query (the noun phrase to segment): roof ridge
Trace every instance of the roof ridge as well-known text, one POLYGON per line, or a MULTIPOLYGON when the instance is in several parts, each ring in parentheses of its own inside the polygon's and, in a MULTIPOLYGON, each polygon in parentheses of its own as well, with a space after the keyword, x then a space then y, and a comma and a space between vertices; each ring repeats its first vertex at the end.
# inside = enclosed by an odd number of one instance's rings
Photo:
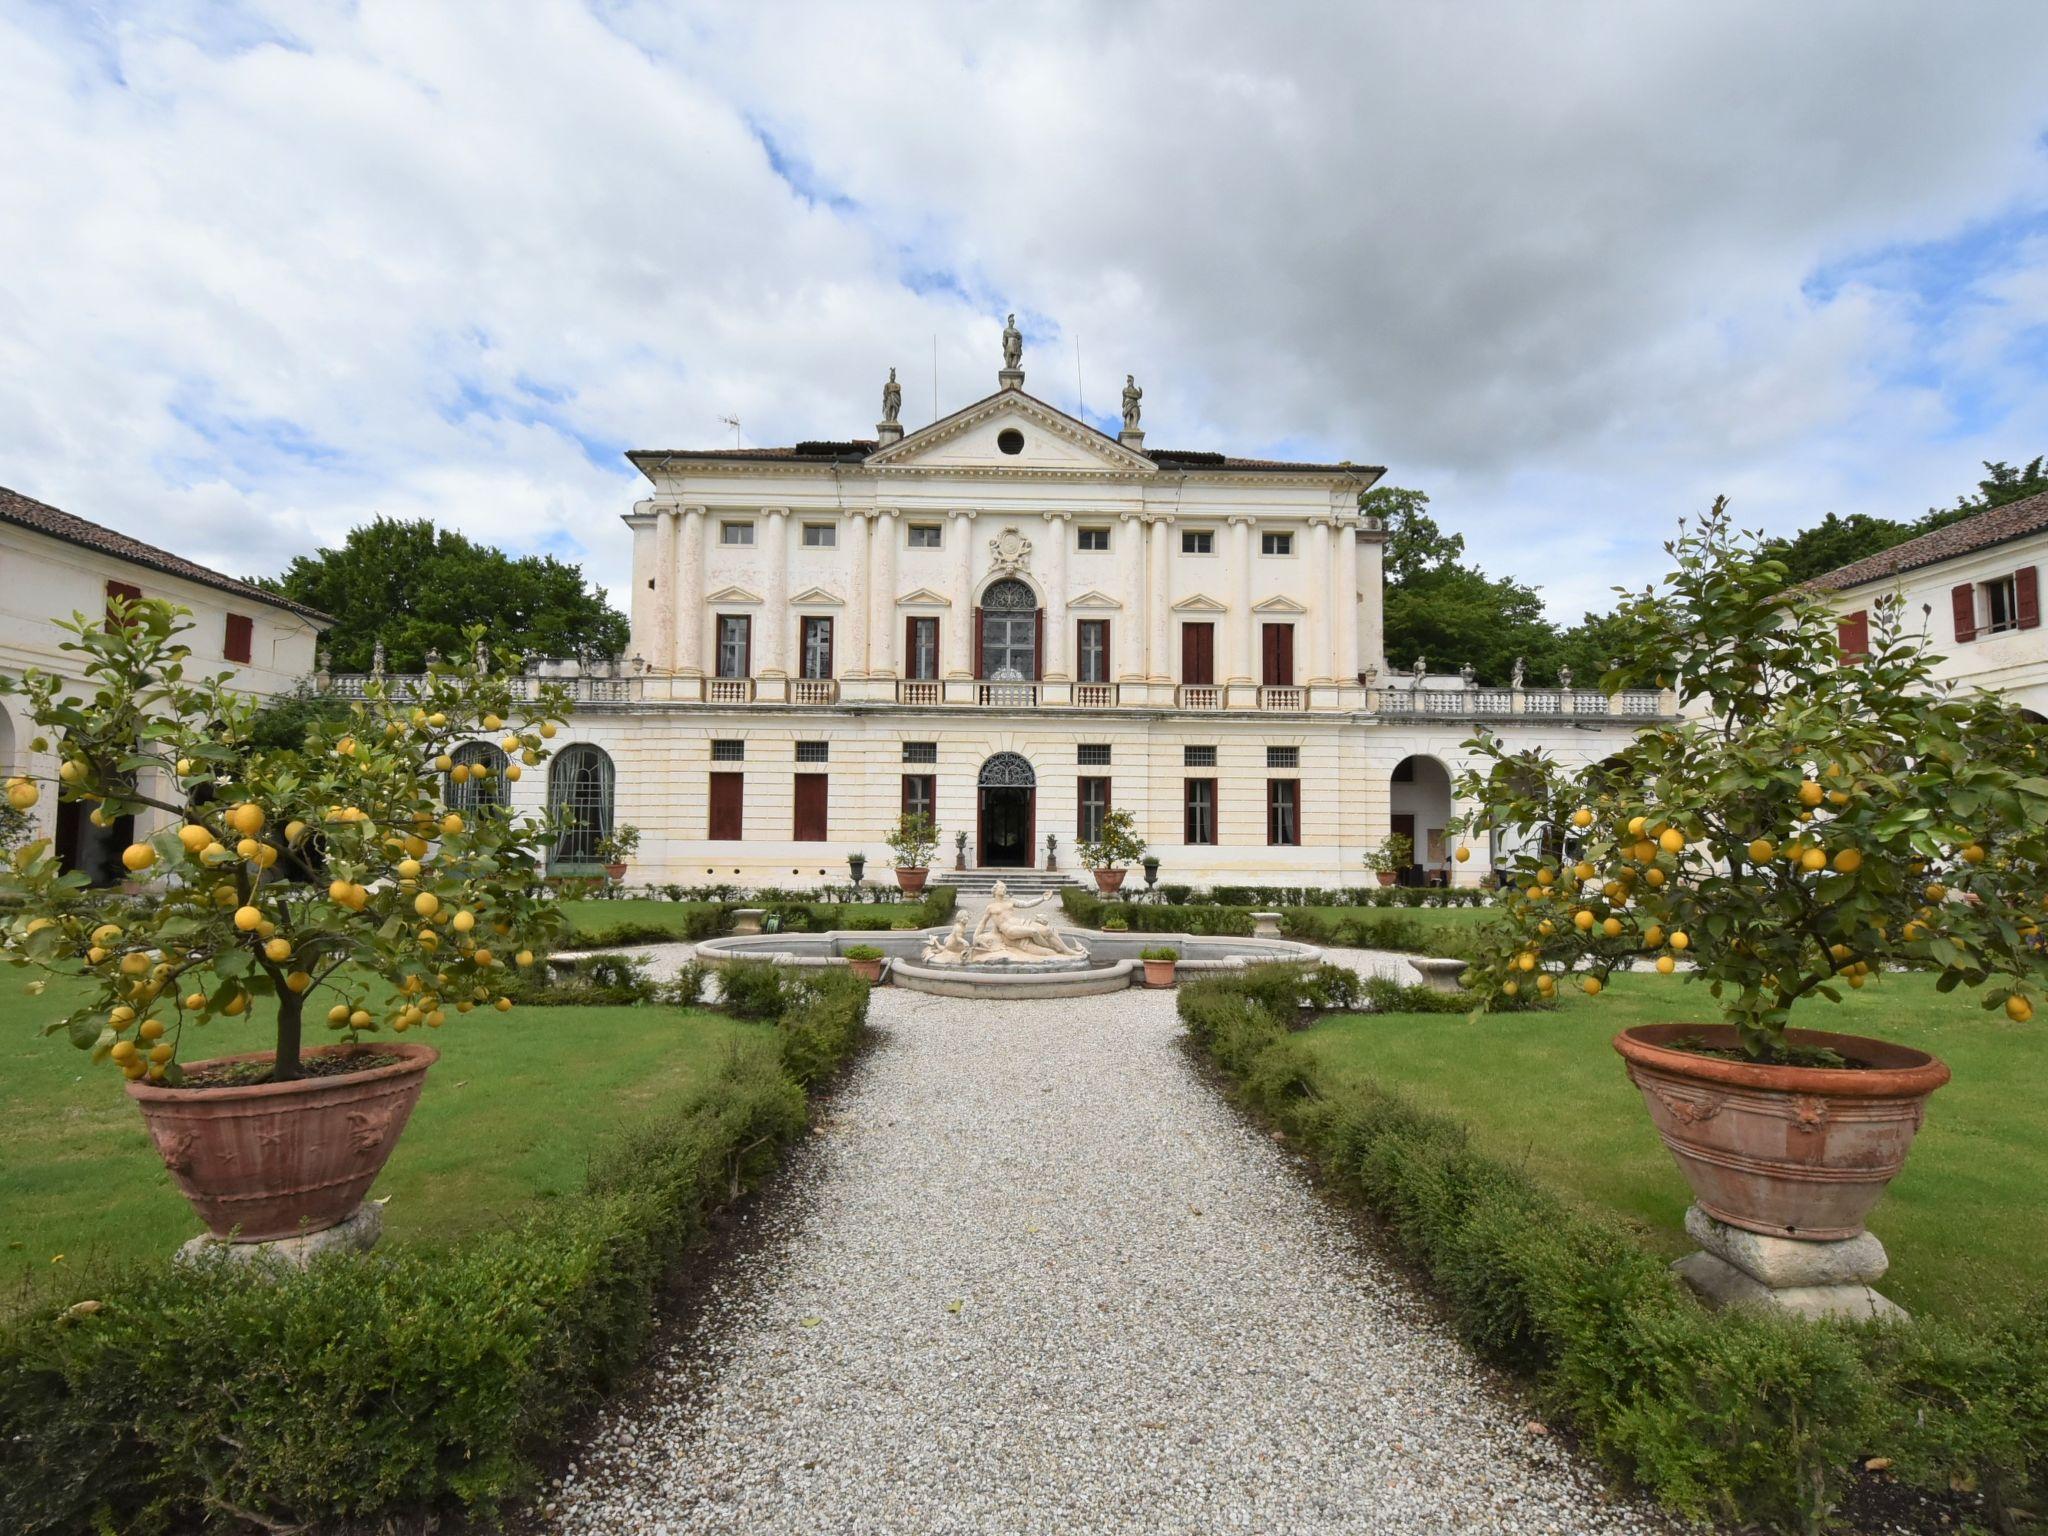
POLYGON ((1836 591, 1912 571, 2048 529, 2048 491, 1982 510, 1968 517, 1924 533, 1811 578, 1805 585, 1815 590, 1836 591))

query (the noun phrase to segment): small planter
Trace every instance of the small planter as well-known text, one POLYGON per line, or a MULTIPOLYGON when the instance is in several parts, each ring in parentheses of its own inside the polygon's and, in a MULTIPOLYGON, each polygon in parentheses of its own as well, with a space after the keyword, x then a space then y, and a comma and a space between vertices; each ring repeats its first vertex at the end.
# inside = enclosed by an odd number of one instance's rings
POLYGON ((923 893, 930 873, 928 868, 907 868, 899 867, 893 871, 900 888, 904 893, 914 895, 923 893))
POLYGON ((857 957, 849 956, 847 962, 852 974, 872 984, 877 984, 881 981, 882 958, 878 956, 872 957, 857 957))
POLYGON ((1145 959, 1143 963, 1146 987, 1151 989, 1170 988, 1175 985, 1177 965, 1176 960, 1159 960, 1145 959))
POLYGON ((864 878, 865 860, 860 856, 849 857, 848 864, 852 883, 856 885, 860 884, 864 878))
POLYGON ((1122 886, 1128 870, 1121 867, 1106 867, 1093 870, 1093 875, 1100 892, 1105 895, 1117 892, 1122 886))
POLYGON ((605 866, 608 877, 614 884, 622 881, 627 871, 628 866, 625 861, 609 863, 605 866))
POLYGON ((1776 1066, 1670 1048, 1680 1038, 1729 1051, 1737 1048, 1737 1032, 1729 1025, 1664 1024, 1629 1028, 1612 1040, 1703 1211, 1724 1223, 1769 1236, 1834 1242, 1860 1235, 1866 1218, 1904 1162, 1931 1094, 1950 1079, 1949 1068, 1926 1053, 1874 1039, 1794 1029, 1785 1036, 1791 1043, 1826 1047, 1861 1065, 1853 1070, 1776 1066))
MULTIPOLYGON (((174 1089, 140 1080, 126 1084, 174 1181, 215 1237, 240 1242, 268 1241, 316 1232, 337 1225, 357 1211, 408 1121, 438 1051, 428 1046, 395 1042, 356 1047, 321 1047, 304 1052, 308 1061, 352 1050, 387 1059, 385 1064, 349 1074, 234 1087, 174 1089)), ((195 1064, 193 1071, 215 1064, 270 1061, 272 1052, 256 1052, 195 1064)))
POLYGON ((1383 887, 1393 887, 1396 883, 1397 877, 1394 871, 1381 871, 1376 873, 1376 878, 1379 885, 1383 887))

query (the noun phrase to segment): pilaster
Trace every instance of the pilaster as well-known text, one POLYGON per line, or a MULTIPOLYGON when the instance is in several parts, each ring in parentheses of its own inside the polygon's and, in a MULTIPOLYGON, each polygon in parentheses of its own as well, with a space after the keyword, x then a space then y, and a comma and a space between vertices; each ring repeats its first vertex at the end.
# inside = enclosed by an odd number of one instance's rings
POLYGON ((700 505, 683 508, 679 559, 676 572, 678 621, 675 668, 683 676, 700 677, 708 670, 704 660, 710 621, 704 601, 708 510, 700 505))
POLYGON ((1045 515, 1045 537, 1048 545, 1044 581, 1047 598, 1042 621, 1045 625, 1043 649, 1045 680, 1063 682, 1071 681, 1073 674, 1070 652, 1073 643, 1068 616, 1068 553, 1073 513, 1067 510, 1052 510, 1045 515))
MULTIPOLYGON (((757 671, 760 679, 780 681, 789 675, 788 655, 792 626, 788 607, 789 585, 788 508, 766 508, 764 563, 765 589, 760 631, 754 638, 762 655, 757 671)), ((782 697, 779 688, 774 696, 782 697)))
POLYGON ((974 619, 972 545, 975 532, 975 514, 972 509, 956 508, 949 511, 946 535, 951 559, 951 590, 952 612, 942 624, 947 677, 967 680, 972 675, 973 647, 972 627, 974 619))

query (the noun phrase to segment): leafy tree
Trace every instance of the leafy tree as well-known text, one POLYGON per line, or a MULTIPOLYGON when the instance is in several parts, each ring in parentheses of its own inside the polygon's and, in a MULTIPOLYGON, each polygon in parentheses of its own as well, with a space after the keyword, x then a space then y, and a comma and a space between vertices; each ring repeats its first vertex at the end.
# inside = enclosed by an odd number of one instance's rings
POLYGON ((1791 537, 1769 541, 1762 552, 1785 566, 1789 582, 1799 583, 1996 507, 2048 491, 2048 454, 2018 468, 2001 461, 1985 461, 1975 497, 1958 497, 1954 508, 1930 508, 1921 518, 1903 521, 1854 513, 1846 519, 1830 511, 1822 522, 1791 537))
POLYGON ((376 642, 383 641, 391 671, 420 672, 430 649, 450 658, 463 646, 466 627, 483 624, 499 644, 514 651, 550 657, 615 657, 628 644, 629 621, 607 604, 602 589, 587 590, 580 567, 548 556, 513 557, 421 519, 406 521, 380 517, 350 533, 341 547, 295 558, 281 577, 255 579, 267 589, 332 615, 337 620, 326 641, 336 670, 369 671, 376 642))

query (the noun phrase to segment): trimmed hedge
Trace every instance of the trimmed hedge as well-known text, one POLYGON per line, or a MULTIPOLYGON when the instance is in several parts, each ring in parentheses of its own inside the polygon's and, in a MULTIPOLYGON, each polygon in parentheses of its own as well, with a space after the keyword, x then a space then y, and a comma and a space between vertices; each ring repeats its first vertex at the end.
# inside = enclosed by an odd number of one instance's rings
POLYGON ((1193 905, 1183 906, 1136 902, 1106 901, 1097 895, 1070 887, 1061 889, 1061 907, 1070 920, 1090 928, 1100 928, 1105 917, 1112 914, 1125 920, 1131 932, 1170 932, 1203 935, 1250 936, 1255 928, 1249 909, 1230 907, 1193 905))
POLYGON ((1292 1028, 1329 993, 1310 967, 1266 966, 1183 986, 1177 1004, 1197 1047, 1231 1078, 1242 1101, 1313 1153, 1330 1181, 1385 1219, 1397 1244, 1431 1276, 1462 1336, 1483 1355, 1530 1375, 1547 1410, 1568 1421, 1603 1461, 1678 1513, 1809 1530, 1827 1521, 1851 1483, 1858 1457, 1884 1455, 1904 1482, 1934 1493, 1976 1492, 1999 1529, 2009 1529, 2014 1509, 2048 1494, 2048 1295, 2036 1296, 1991 1325, 1929 1320, 1907 1325, 1804 1323, 1743 1309, 1708 1313, 1617 1220, 1571 1205, 1513 1166, 1474 1150, 1460 1124, 1373 1084, 1334 1086, 1292 1028))
POLYGON ((846 1057, 865 1029, 867 985, 839 971, 788 986, 775 1028, 733 1050, 714 1078, 595 1155, 584 1195, 550 1204, 517 1225, 444 1246, 396 1245, 273 1280, 230 1269, 196 1271, 163 1262, 107 1276, 90 1293, 101 1309, 73 1320, 51 1305, 0 1322, 0 1528, 12 1532, 185 1532, 226 1515, 235 1526, 384 1518, 460 1507, 483 1516, 533 1485, 531 1454, 558 1439, 576 1415, 637 1362, 653 1328, 661 1291, 712 1213, 768 1173, 808 1124, 805 1088, 846 1057))

